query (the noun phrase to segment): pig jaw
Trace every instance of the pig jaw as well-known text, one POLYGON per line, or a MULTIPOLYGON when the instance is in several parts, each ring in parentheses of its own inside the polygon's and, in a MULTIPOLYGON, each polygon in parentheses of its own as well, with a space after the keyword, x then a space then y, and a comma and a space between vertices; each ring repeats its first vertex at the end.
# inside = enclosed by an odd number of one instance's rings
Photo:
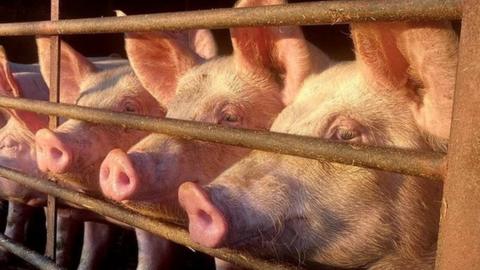
POLYGON ((251 205, 240 198, 234 196, 230 193, 241 190, 231 190, 227 187, 219 185, 211 185, 204 189, 196 183, 186 182, 179 187, 179 201, 189 217, 189 231, 192 240, 204 246, 215 248, 226 246, 241 249, 247 249, 253 246, 262 246, 261 250, 256 251, 259 256, 272 256, 282 259, 293 259, 283 247, 287 246, 293 251, 304 252, 299 247, 305 245, 308 240, 300 236, 296 229, 305 231, 306 225, 303 218, 295 216, 284 219, 258 211, 251 205))

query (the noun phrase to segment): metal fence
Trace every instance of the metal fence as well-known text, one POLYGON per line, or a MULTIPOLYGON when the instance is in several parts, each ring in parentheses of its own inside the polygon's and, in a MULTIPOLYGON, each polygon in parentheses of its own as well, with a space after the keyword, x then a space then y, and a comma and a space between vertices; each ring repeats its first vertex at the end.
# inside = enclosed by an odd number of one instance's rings
MULTIPOLYGON (((59 20, 59 0, 51 0, 51 21, 0 24, 0 36, 51 34, 51 63, 54 68, 50 80, 50 102, 0 97, 0 106, 37 112, 51 115, 50 128, 56 128, 59 116, 110 125, 115 125, 187 138, 227 144, 377 169, 429 178, 433 181, 444 181, 444 191, 436 267, 440 269, 478 269, 480 265, 480 179, 479 157, 480 153, 480 97, 478 93, 480 68, 480 17, 480 0, 422 0, 390 1, 386 0, 317 2, 235 9, 224 9, 117 17, 67 20, 59 20), (460 49, 451 133, 448 155, 431 152, 420 152, 370 146, 358 147, 329 142, 314 138, 268 132, 233 129, 196 122, 145 117, 71 105, 57 104, 59 100, 59 42, 58 35, 163 30, 178 30, 200 28, 227 28, 240 26, 334 24, 364 21, 427 20, 453 20, 462 18, 460 49)), ((244 267, 258 269, 294 269, 298 266, 280 264, 257 258, 248 253, 223 248, 219 249, 204 248, 191 241, 186 230, 171 220, 153 219, 117 205, 60 187, 49 180, 36 178, 0 166, 0 176, 48 194, 47 229, 47 255, 52 261, 25 249, 0 235, 0 245, 42 269, 55 269, 55 238, 56 198, 144 230, 244 267)))

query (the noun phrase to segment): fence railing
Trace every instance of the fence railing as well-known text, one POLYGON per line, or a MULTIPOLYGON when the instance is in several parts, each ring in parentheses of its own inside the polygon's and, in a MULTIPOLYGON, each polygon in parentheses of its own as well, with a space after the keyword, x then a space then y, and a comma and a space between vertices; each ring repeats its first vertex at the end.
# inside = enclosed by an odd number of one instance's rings
MULTIPOLYGON (((461 261, 464 269, 473 269, 480 264, 480 233, 478 224, 480 187, 480 171, 476 157, 480 152, 480 117, 479 113, 480 95, 475 91, 479 84, 478 80, 480 56, 478 45, 480 20, 478 16, 480 0, 461 0, 351 1, 332 1, 233 9, 223 9, 129 16, 121 17, 62 20, 58 21, 58 0, 52 0, 52 21, 0 24, 0 36, 78 34, 165 30, 179 30, 197 28, 220 28, 248 26, 331 24, 370 21, 425 20, 453 20, 461 18, 463 8, 462 35, 453 121, 447 172, 447 159, 443 154, 432 152, 420 152, 398 149, 333 143, 314 138, 268 132, 234 129, 194 122, 138 116, 70 105, 0 97, 0 106, 112 125, 117 125, 192 139, 204 140, 305 157, 425 177, 434 180, 442 180, 446 174, 445 189, 437 269, 453 269, 458 267, 456 263, 461 261), (460 219, 461 229, 469 229, 461 233, 454 225, 460 219), (476 205, 467 211, 463 207, 476 205)), ((202 247, 190 240, 185 229, 161 220, 151 218, 102 200, 58 186, 53 182, 32 177, 0 166, 0 176, 22 184, 30 188, 49 194, 47 254, 54 259, 55 197, 132 226, 140 228, 165 238, 248 268, 261 269, 291 269, 297 266, 279 264, 257 258, 248 253, 227 249, 211 249, 202 247)), ((51 102, 58 102, 59 56, 58 35, 52 38, 51 64, 55 68, 51 75, 51 102)), ((43 260, 36 256, 24 256, 20 252, 16 254, 29 261, 43 260)), ((50 267, 47 260, 44 265, 36 264, 43 269, 50 267)), ((0 245, 5 246, 10 242, 0 239, 0 245)), ((56 118, 52 118, 52 127, 56 126, 56 118)))

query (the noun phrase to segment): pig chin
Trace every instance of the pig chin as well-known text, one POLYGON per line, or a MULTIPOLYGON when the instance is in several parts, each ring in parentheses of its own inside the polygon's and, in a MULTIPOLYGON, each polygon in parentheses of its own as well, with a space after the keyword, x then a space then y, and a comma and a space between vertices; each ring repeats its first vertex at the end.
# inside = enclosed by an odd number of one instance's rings
POLYGON ((188 224, 186 215, 178 203, 176 196, 171 196, 168 198, 162 198, 161 202, 155 201, 122 201, 122 205, 127 208, 131 209, 140 213, 147 216, 160 219, 166 221, 182 226, 186 226, 188 224))
POLYGON ((100 165, 95 163, 89 166, 84 167, 61 174, 53 174, 53 178, 57 180, 61 185, 82 192, 88 192, 93 195, 97 196, 100 195, 100 189, 98 181, 98 174, 100 165))
POLYGON ((227 191, 225 187, 207 187, 207 191, 210 195, 212 202, 221 211, 228 221, 229 225, 229 232, 221 246, 238 249, 250 249, 252 246, 263 247, 255 252, 262 256, 275 256, 279 259, 290 259, 295 260, 300 259, 289 257, 289 254, 298 254, 301 258, 306 244, 307 240, 303 238, 303 234, 308 228, 308 223, 306 218, 300 215, 295 215, 288 213, 275 213, 274 209, 269 213, 263 213, 248 206, 256 203, 251 201, 246 204, 234 201, 227 193, 234 192, 234 190, 227 191))

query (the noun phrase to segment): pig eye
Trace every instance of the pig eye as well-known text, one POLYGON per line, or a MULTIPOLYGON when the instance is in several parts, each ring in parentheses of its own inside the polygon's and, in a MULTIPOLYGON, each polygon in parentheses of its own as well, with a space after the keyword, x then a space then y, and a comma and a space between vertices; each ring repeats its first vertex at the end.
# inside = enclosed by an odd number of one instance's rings
POLYGON ((122 111, 128 113, 138 113, 138 105, 133 102, 127 101, 126 103, 125 101, 122 107, 122 111))
POLYGON ((361 134, 356 130, 349 129, 345 128, 337 128, 335 132, 333 138, 334 139, 341 141, 350 142, 354 142, 361 138, 361 134))
POLYGON ((221 120, 220 119, 219 124, 223 124, 223 125, 235 127, 239 125, 240 125, 240 117, 237 115, 229 113, 224 113, 221 120))
POLYGON ((7 124, 9 118, 9 114, 6 112, 2 112, 4 111, 0 112, 0 128, 1 128, 7 124))
POLYGON ((127 105, 124 109, 125 112, 134 112, 137 110, 132 106, 127 105))
POLYGON ((227 114, 225 115, 223 120, 228 122, 232 122, 233 123, 238 121, 238 116, 230 114, 227 114))

